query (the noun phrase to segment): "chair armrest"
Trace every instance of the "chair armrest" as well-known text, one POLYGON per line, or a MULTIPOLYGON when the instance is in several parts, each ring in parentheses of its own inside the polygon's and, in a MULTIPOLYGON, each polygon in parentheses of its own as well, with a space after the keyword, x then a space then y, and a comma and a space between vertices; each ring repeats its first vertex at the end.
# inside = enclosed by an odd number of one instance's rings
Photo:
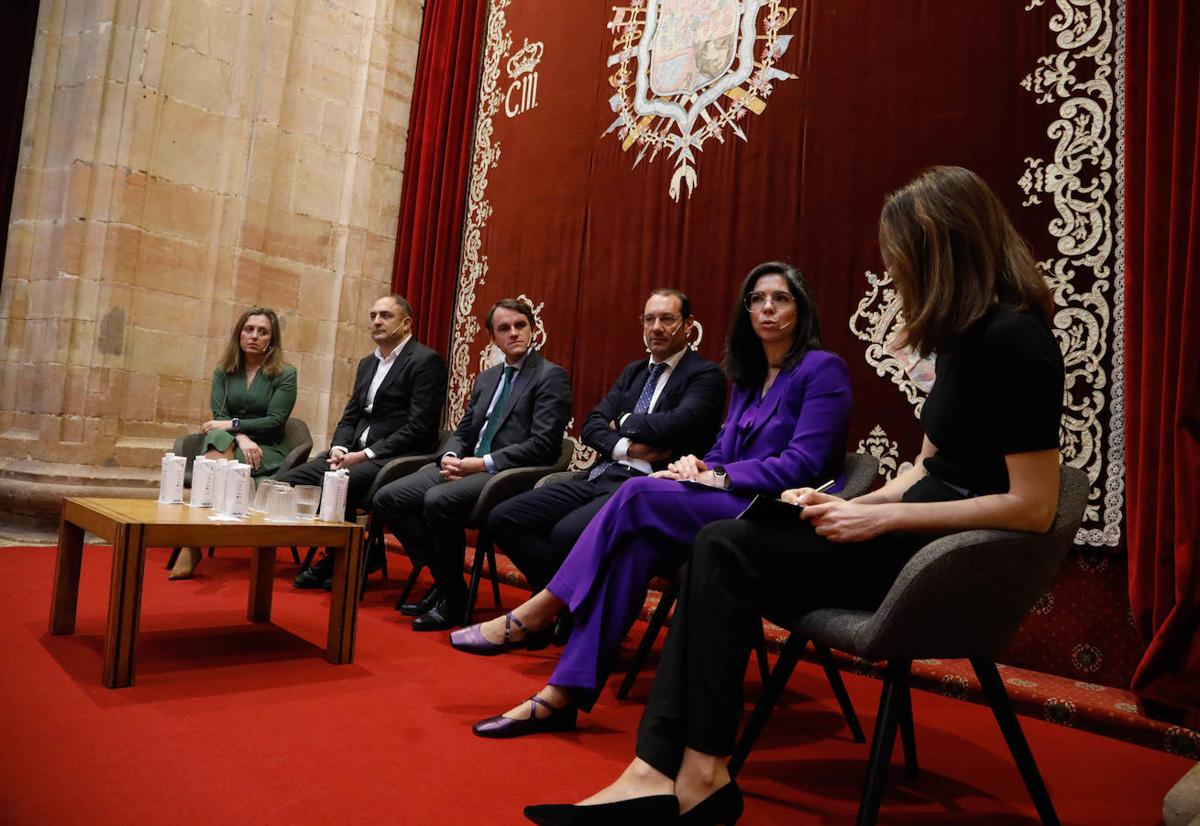
POLYGON ((494 474, 484 486, 466 522, 468 527, 478 528, 483 526, 491 509, 502 502, 519 494, 531 490, 540 479, 558 470, 557 466, 534 466, 511 468, 494 474))
POLYGON ((397 457, 389 461, 384 465, 376 476, 367 494, 363 499, 363 507, 369 507, 375 495, 384 485, 408 475, 437 460, 439 454, 434 453, 414 454, 397 457))
POLYGON ((290 470, 308 461, 313 445, 312 440, 306 442, 302 442, 296 445, 285 457, 274 475, 278 475, 290 470))
POLYGON ((534 487, 539 489, 548 485, 569 481, 578 480, 587 478, 588 471, 560 471, 550 473, 540 478, 536 483, 534 487))

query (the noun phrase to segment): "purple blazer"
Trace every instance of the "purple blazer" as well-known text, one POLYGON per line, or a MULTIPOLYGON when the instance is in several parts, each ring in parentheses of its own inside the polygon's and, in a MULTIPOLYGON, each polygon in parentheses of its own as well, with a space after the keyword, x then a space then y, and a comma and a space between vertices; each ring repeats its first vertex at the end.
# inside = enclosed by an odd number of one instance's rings
POLYGON ((848 370, 842 358, 828 351, 813 350, 789 371, 781 372, 763 399, 757 400, 758 390, 734 386, 728 412, 713 448, 703 459, 707 466, 722 465, 727 472, 732 492, 748 495, 759 493, 778 495, 781 491, 801 486, 815 486, 836 478, 832 491, 841 490, 848 425, 852 402, 848 370))

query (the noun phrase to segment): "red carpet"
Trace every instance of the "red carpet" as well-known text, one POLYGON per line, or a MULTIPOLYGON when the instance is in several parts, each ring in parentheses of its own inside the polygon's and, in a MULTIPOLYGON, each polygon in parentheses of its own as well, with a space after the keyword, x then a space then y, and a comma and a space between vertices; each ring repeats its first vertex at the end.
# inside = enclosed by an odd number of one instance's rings
MULTIPOLYGON (((616 679, 580 732, 496 743, 473 737, 469 723, 504 709, 537 688, 552 669, 552 653, 516 654, 491 659, 456 654, 441 634, 415 634, 391 607, 406 562, 392 554, 393 579, 386 588, 374 580, 360 614, 356 663, 338 668, 321 659, 329 596, 295 591, 287 583, 296 570, 281 550, 272 625, 251 625, 244 620, 249 558, 235 550, 204 561, 194 581, 167 583, 162 566, 167 552, 154 550, 147 569, 135 687, 110 691, 99 685, 110 556, 104 548, 85 553, 77 635, 51 638, 47 632, 54 550, 4 547, 0 556, 6 598, 0 610, 0 824, 352 823, 521 824, 523 804, 575 799, 610 781, 628 760, 650 673, 645 674, 629 703, 615 700, 616 679)), ((833 824, 853 822, 867 748, 850 741, 822 675, 813 665, 800 664, 785 702, 742 774, 748 798, 745 824, 833 824)), ((912 782, 895 772, 880 815, 882 823, 1028 823, 1034 812, 987 709, 918 691, 914 697, 921 776, 912 782)), ((1162 796, 1192 764, 1179 757, 1033 720, 1022 721, 1064 824, 1152 824, 1160 822, 1162 796)), ((878 698, 879 682, 847 674, 847 685, 869 732, 878 698)), ((506 605, 516 604, 524 592, 505 588, 506 605)))

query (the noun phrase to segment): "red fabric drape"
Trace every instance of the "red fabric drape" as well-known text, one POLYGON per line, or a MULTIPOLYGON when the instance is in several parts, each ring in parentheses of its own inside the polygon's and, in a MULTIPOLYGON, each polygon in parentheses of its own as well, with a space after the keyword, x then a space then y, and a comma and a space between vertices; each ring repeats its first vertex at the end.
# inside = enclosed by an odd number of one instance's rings
POLYGON ((487 0, 429 0, 425 9, 409 127, 392 285, 413 304, 416 335, 421 341, 444 352, 447 345, 453 309, 453 297, 459 261, 464 202, 470 174, 469 164, 480 56, 487 13, 487 0))
POLYGON ((1200 520, 1200 278, 1200 48, 1200 5, 1191 0, 1151 0, 1129 4, 1127 39, 1126 190, 1127 239, 1126 284, 1128 534, 1131 607, 1136 625, 1149 646, 1133 678, 1133 689, 1146 700, 1183 711, 1183 722, 1200 723, 1200 520))

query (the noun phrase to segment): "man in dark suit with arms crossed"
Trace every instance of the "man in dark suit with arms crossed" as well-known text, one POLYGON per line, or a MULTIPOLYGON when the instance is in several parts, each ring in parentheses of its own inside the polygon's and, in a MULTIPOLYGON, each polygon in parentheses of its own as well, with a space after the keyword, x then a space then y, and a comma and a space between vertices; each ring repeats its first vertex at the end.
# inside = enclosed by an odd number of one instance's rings
POLYGON ((440 594, 413 624, 414 630, 443 630, 456 625, 465 607, 467 592, 462 570, 465 547, 464 522, 491 475, 509 468, 556 464, 570 411, 570 382, 564 370, 531 349, 534 318, 530 305, 515 299, 503 299, 491 308, 485 322, 494 343, 505 356, 504 363, 483 371, 475 380, 466 412, 454 433, 441 449, 438 461, 378 490, 373 503, 374 512, 387 523, 416 564, 428 564, 440 594))
MULTIPOLYGON (((375 301, 370 311, 371 335, 378 348, 358 363, 353 391, 336 429, 330 450, 305 464, 277 477, 277 481, 293 484, 322 485, 325 471, 346 468, 349 478, 346 519, 350 520, 383 465, 396 456, 430 450, 436 443, 439 417, 445 400, 446 372, 444 361, 437 353, 416 341, 412 334, 412 307, 401 296, 389 295, 375 301)), ((301 572, 292 582, 296 588, 330 587, 334 560, 328 554, 314 566, 301 572)), ((375 570, 383 563, 379 558, 367 559, 368 571, 375 570)))
POLYGON ((527 577, 535 593, 544 588, 593 516, 625 480, 656 471, 684 454, 703 455, 711 446, 722 421, 726 391, 725 380, 719 366, 686 347, 694 322, 688 297, 679 290, 663 288, 652 291, 641 317, 644 339, 650 355, 626 366, 611 389, 583 422, 582 441, 600 454, 587 478, 558 483, 525 493, 495 507, 487 525, 494 540, 527 577))

